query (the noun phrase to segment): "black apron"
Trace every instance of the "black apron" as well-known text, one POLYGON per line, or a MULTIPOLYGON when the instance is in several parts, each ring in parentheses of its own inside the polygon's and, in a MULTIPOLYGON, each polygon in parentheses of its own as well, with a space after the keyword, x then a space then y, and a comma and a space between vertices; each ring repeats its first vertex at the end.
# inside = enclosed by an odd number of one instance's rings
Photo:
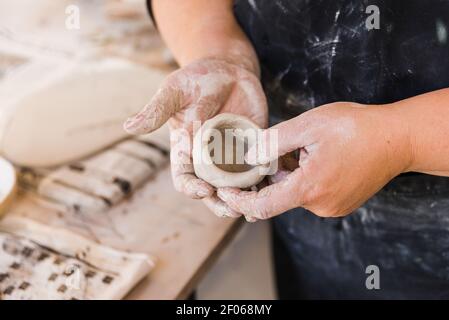
MULTIPOLYGON (((312 108, 335 101, 351 101, 367 104, 380 104, 393 102, 427 92, 449 87, 449 1, 435 0, 384 1, 326 0, 235 0, 234 10, 238 21, 256 49, 262 67, 262 80, 269 104, 271 125, 286 120, 312 108), (374 12, 365 13, 369 4, 379 7, 380 28, 368 29, 366 21, 374 12)), ((299 208, 283 214, 273 220, 273 237, 275 264, 280 298, 369 298, 392 299, 417 298, 449 298, 449 178, 417 174, 398 176, 354 213, 344 218, 324 219, 299 208), (370 265, 378 266, 380 274, 380 289, 366 289, 366 268, 370 265)))

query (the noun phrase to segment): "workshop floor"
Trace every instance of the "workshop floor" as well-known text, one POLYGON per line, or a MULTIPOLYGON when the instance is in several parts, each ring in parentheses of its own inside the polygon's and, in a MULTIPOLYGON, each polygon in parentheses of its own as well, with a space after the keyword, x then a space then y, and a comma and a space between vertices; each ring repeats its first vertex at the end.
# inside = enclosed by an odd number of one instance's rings
POLYGON ((256 223, 250 224, 246 223, 229 246, 224 252, 217 262, 203 279, 197 291, 197 299, 275 299, 275 293, 273 275, 273 270, 271 259, 269 223, 265 221, 261 221, 256 223))

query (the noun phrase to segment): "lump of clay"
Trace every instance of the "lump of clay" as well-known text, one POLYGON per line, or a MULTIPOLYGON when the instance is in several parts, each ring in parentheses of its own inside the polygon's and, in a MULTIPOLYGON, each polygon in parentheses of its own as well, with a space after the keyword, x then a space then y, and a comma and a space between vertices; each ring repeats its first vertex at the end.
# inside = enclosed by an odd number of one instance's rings
POLYGON ((263 179, 267 171, 268 165, 252 166, 244 162, 244 155, 252 145, 256 144, 257 138, 257 132, 260 128, 250 120, 245 117, 238 115, 225 113, 208 120, 203 124, 194 137, 193 152, 193 159, 195 174, 199 177, 215 187, 227 187, 248 188, 257 184, 263 179))
POLYGON ((156 70, 133 64, 125 60, 111 59, 72 61, 37 61, 19 68, 4 78, 0 85, 0 154, 12 162, 23 166, 42 167, 54 166, 80 159, 126 137, 122 124, 128 116, 140 110, 151 98, 166 75, 156 70))

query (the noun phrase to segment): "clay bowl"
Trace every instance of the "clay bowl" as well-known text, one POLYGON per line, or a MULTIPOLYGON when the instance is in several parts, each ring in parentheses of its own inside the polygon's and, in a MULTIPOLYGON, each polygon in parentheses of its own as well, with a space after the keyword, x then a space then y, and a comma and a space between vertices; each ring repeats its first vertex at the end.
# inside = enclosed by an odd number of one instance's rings
POLYGON ((193 145, 193 155, 194 169, 197 176, 217 188, 224 187, 248 188, 257 184, 263 180, 270 165, 269 164, 253 166, 244 162, 243 157, 247 150, 257 142, 257 131, 261 128, 247 118, 239 115, 224 113, 206 121, 195 135, 193 145), (217 139, 222 141, 217 143, 217 139))

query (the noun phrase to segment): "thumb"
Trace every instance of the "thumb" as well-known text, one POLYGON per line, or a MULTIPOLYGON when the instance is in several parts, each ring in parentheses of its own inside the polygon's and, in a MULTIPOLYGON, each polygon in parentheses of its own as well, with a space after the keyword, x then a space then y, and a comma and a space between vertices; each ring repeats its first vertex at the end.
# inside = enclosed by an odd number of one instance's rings
POLYGON ((146 106, 144 106, 142 110, 135 115, 127 119, 124 125, 124 130, 130 134, 136 134, 136 135, 149 133, 161 127, 174 114, 181 109, 182 101, 182 91, 176 86, 164 84, 157 92, 146 106))
POLYGON ((288 153, 301 148, 306 144, 307 130, 307 124, 302 120, 301 115, 292 119, 278 124, 268 129, 261 131, 257 138, 257 143, 250 147, 245 157, 245 161, 250 165, 265 164, 271 162, 288 153))
POLYGON ((303 175, 301 168, 297 168, 292 172, 284 177, 281 181, 266 187, 257 192, 255 191, 245 191, 235 188, 218 188, 217 193, 218 197, 222 200, 232 209, 236 212, 241 212, 245 217, 251 221, 258 219, 268 219, 300 205, 302 196, 301 191, 301 183, 303 175))

